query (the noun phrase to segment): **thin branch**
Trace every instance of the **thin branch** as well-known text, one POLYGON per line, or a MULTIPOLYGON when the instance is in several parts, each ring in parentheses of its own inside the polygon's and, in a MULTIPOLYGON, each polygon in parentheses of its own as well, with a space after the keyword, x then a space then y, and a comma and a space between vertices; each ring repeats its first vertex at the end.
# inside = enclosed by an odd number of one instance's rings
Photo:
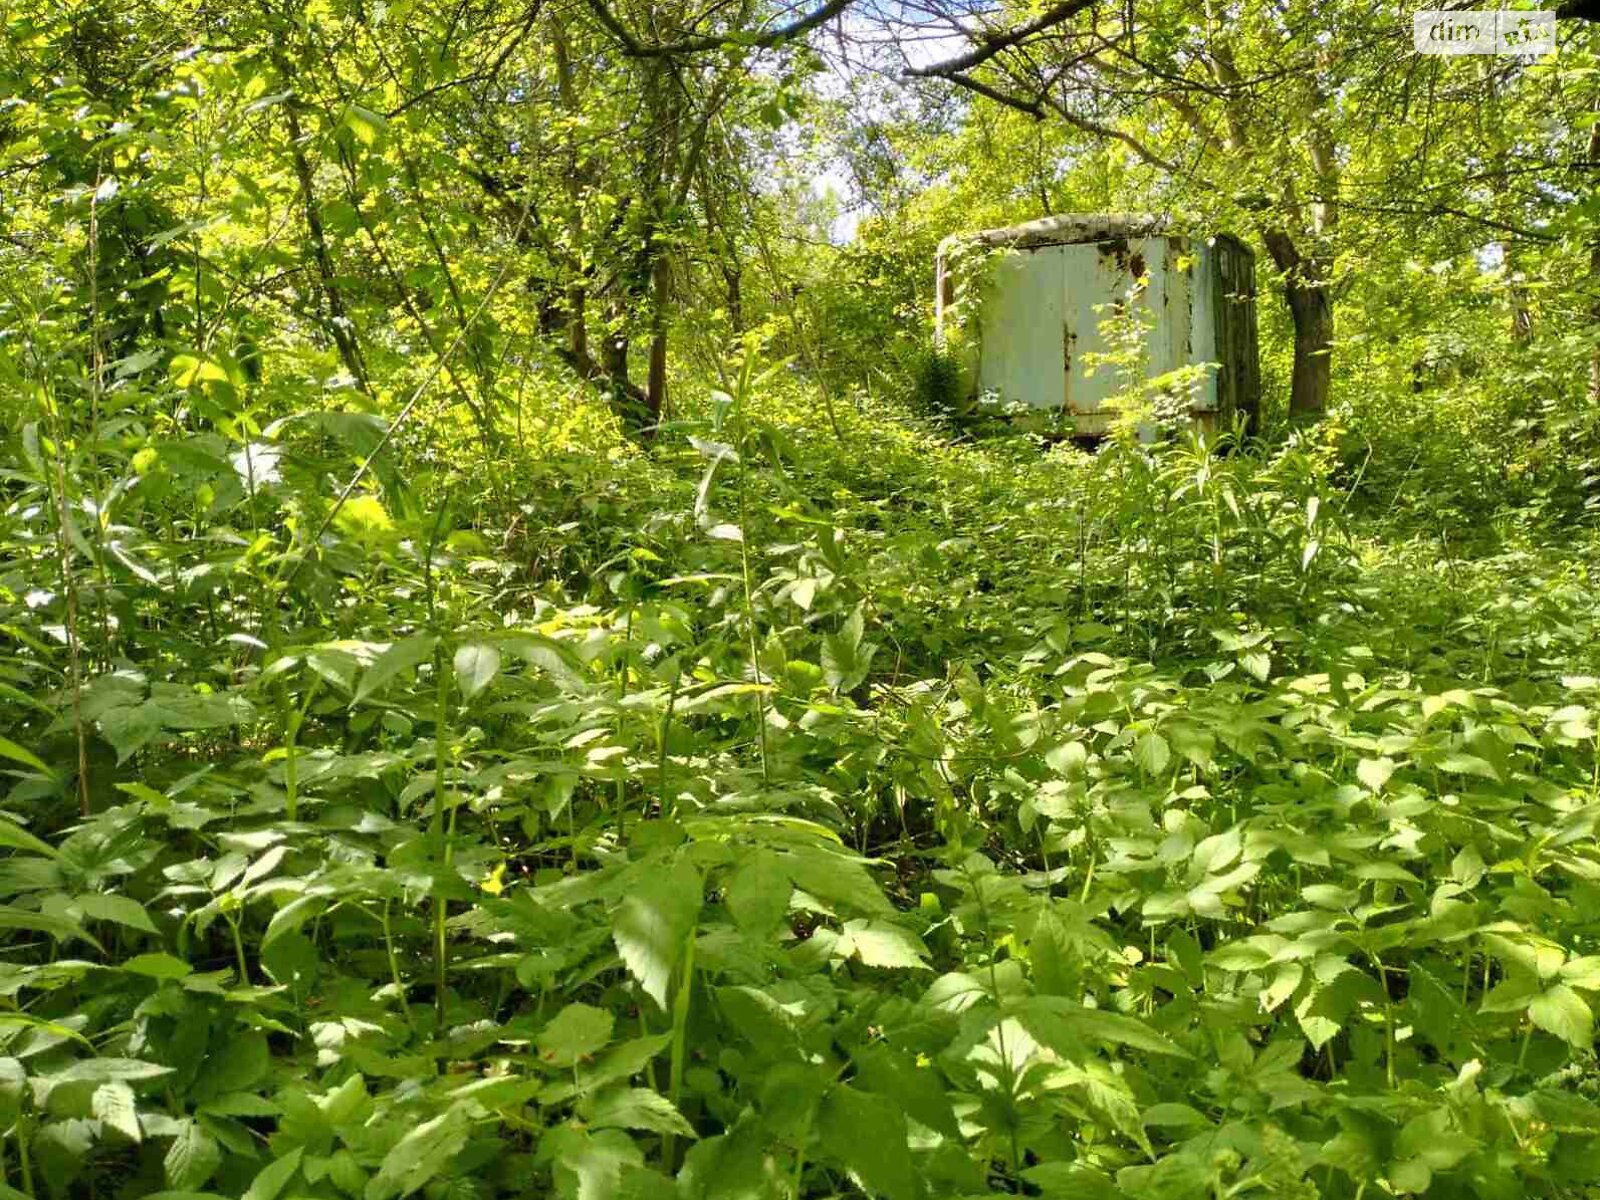
POLYGON ((961 73, 953 73, 941 77, 949 82, 995 102, 1030 116, 1037 120, 1044 120, 1050 112, 1043 102, 1036 99, 1030 100, 1008 93, 961 73))
POLYGON ((1449 216, 1468 221, 1481 226, 1528 240, 1544 243, 1555 243, 1561 239, 1553 235, 1481 216, 1465 210, 1445 205, 1370 205, 1336 197, 1330 198, 1316 197, 1317 202, 1323 202, 1358 211, 1383 215, 1416 216, 1449 216))
POLYGON ((1039 16, 1004 33, 982 33, 973 35, 978 43, 973 49, 963 54, 925 66, 908 68, 903 74, 908 77, 950 77, 984 63, 1009 48, 1017 45, 1030 37, 1060 24, 1093 5, 1096 0, 1066 0, 1048 9, 1039 16))
POLYGON ((1130 148, 1146 164, 1175 174, 1178 169, 1171 161, 1158 154, 1133 135, 1074 113, 1059 103, 1042 99, 1029 99, 1008 93, 961 72, 939 77, 978 95, 1042 121, 1052 114, 1075 128, 1098 137, 1119 141, 1130 148))
POLYGON ((1141 140, 1121 130, 1075 114, 1062 105, 1052 102, 1050 108, 1067 124, 1098 137, 1114 139, 1129 147, 1146 164, 1168 172, 1176 173, 1178 169, 1172 162, 1154 152, 1141 140))
POLYGON ((621 43, 624 53, 636 58, 678 57, 724 49, 747 48, 771 49, 803 36, 842 13, 856 0, 829 0, 814 11, 789 23, 758 33, 707 35, 659 43, 643 43, 629 31, 602 0, 588 0, 588 5, 602 25, 621 43))
POLYGON ((530 5, 526 19, 486 69, 433 85, 406 100, 384 115, 391 120, 435 95, 459 87, 481 82, 492 82, 531 30, 542 8, 540 0, 530 5))

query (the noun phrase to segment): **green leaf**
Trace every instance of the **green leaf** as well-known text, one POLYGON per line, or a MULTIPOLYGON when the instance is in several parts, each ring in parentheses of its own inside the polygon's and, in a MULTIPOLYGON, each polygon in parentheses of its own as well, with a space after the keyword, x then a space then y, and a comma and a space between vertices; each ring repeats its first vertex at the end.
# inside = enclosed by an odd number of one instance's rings
POLYGON ((1600 991, 1600 955, 1591 955, 1571 959, 1561 967, 1560 973, 1562 981, 1571 987, 1600 991))
POLYGON ((0 1130, 10 1129, 16 1122, 22 1111, 22 1103, 27 1084, 25 1071, 20 1061, 13 1057, 0 1057, 0 1130))
MULTIPOLYGON (((861 1090, 882 1095, 899 1105, 907 1116, 948 1137, 959 1138, 960 1130, 953 1108, 937 1071, 931 1064, 919 1065, 913 1056, 880 1042, 860 1049, 855 1056, 856 1073, 853 1082, 861 1090)), ((805 1119, 809 1122, 810 1112, 808 1098, 805 1119)))
POLYGON ((361 661, 354 653, 337 645, 325 645, 309 649, 304 656, 305 666, 340 692, 349 693, 353 691, 353 684, 356 673, 360 668, 361 661))
POLYGON ((858 911, 883 914, 893 912, 891 906, 862 860, 844 850, 819 846, 795 849, 783 856, 784 864, 795 885, 823 902, 842 904, 858 911))
POLYGON ((1134 749, 1135 761, 1148 777, 1156 777, 1163 774, 1171 761, 1171 752, 1167 740, 1158 732, 1150 731, 1138 739, 1134 749))
POLYGON ((279 1105, 263 1096, 246 1093, 229 1093, 204 1102, 197 1107, 197 1112, 232 1117, 278 1117, 282 1111, 279 1105))
POLYGON ((615 1026, 612 1012, 581 1003, 571 1003, 564 1008, 535 1037, 541 1060, 557 1067, 568 1068, 593 1055, 608 1044, 615 1026))
POLYGON ((645 1070, 649 1062, 671 1043, 672 1038, 670 1032, 625 1041, 608 1050, 591 1064, 580 1064, 574 1089, 585 1092, 594 1091, 609 1083, 628 1079, 645 1070))
MULTIPOLYGON (((1265 682, 1270 677, 1272 660, 1270 653, 1260 650, 1254 650, 1241 653, 1237 658, 1242 669, 1259 681, 1265 682)), ((1314 553, 1315 541, 1307 549, 1308 553, 1314 553)))
POLYGON ((412 1193, 436 1178, 466 1145, 470 1132, 470 1125, 466 1108, 458 1102, 431 1119, 411 1129, 386 1154, 376 1175, 369 1182, 365 1191, 365 1200, 389 1200, 412 1193))
POLYGON ((169 373, 179 387, 187 388, 210 382, 221 383, 229 382, 228 372, 220 362, 210 358, 189 354, 180 354, 173 357, 169 363, 169 373))
POLYGON ((1304 977, 1304 969, 1299 963, 1291 962, 1279 966, 1270 984, 1260 992, 1259 999, 1263 1011, 1270 1012, 1277 1008, 1293 995, 1304 977))
MULTIPOLYGON (((557 1125, 545 1133, 540 1150, 549 1154, 557 1169, 554 1173, 559 1194, 571 1200, 621 1200, 636 1197, 638 1193, 624 1190, 624 1176, 643 1166, 643 1155, 637 1144, 626 1134, 614 1129, 597 1131, 592 1134, 568 1125, 557 1125)), ((366 1200, 380 1200, 369 1195, 366 1200)))
POLYGON ((834 692, 851 692, 864 681, 877 647, 870 643, 863 643, 864 621, 863 608, 858 605, 846 619, 839 631, 824 636, 821 658, 825 679, 834 692))
POLYGON ((362 146, 370 147, 382 136, 388 125, 387 118, 365 107, 351 103, 346 105, 340 121, 341 126, 349 131, 362 146))
POLYGON ((280 938, 296 931, 309 919, 320 914, 329 904, 328 897, 316 895, 300 895, 273 914, 259 945, 260 951, 265 952, 280 938))
POLYGON ((643 1130, 692 1138, 697 1136, 693 1128, 670 1101, 653 1090, 646 1088, 633 1088, 614 1092, 603 1093, 587 1106, 587 1122, 592 1129, 619 1128, 643 1130))
POLYGON ((1314 1050, 1321 1050, 1324 1045, 1339 1033, 1342 1026, 1340 1021, 1322 1011, 1327 994, 1319 989, 1312 989, 1295 1006, 1295 1015, 1302 1032, 1314 1050))
POLYGON ((1058 775, 1071 779, 1081 778, 1087 766, 1088 758, 1088 749, 1083 742, 1074 740, 1061 743, 1048 750, 1044 757, 1047 766, 1058 775))
POLYGON ((192 1191, 201 1187, 210 1179, 222 1162, 222 1152, 214 1138, 193 1119, 185 1119, 164 1159, 165 1178, 170 1188, 180 1191, 192 1191))
POLYGON ((582 681, 582 664, 564 644, 551 638, 522 630, 511 630, 494 636, 494 643, 531 666, 535 667, 565 687, 576 687, 582 681))
POLYGON ((99 943, 84 930, 79 923, 64 917, 37 912, 10 905, 0 905, 0 929, 20 929, 44 933, 63 942, 79 938, 100 948, 99 943))
POLYGON ((1096 1113, 1109 1125, 1153 1156, 1137 1102, 1126 1079, 1112 1069, 1111 1064, 1092 1057, 1081 1063, 1066 1063, 1054 1073, 1053 1080, 1059 1085, 1077 1089, 1096 1113))
POLYGON ((45 763, 31 752, 7 738, 0 736, 0 757, 8 758, 30 767, 51 778, 55 778, 55 772, 45 763))
POLYGON ((1385 757, 1374 759, 1367 759, 1360 762, 1357 767, 1357 777, 1362 784, 1375 793, 1382 791, 1398 765, 1393 760, 1385 757))
POLYGON ((926 969, 928 951, 919 938, 908 930, 885 921, 857 919, 845 922, 837 953, 858 958, 865 965, 888 968, 926 969))
POLYGON ((119 765, 156 737, 162 729, 162 717, 159 707, 149 702, 110 708, 101 714, 98 723, 101 734, 116 752, 119 765))
POLYGON ((493 646, 480 642, 462 645, 454 655, 454 671, 463 699, 470 700, 485 688, 498 673, 501 663, 500 652, 493 646))
POLYGON ((898 1200, 914 1200, 918 1192, 917 1177, 910 1155, 905 1117, 897 1106, 885 1097, 856 1090, 847 1084, 839 1084, 828 1094, 819 1112, 818 1127, 823 1150, 855 1175, 870 1192, 898 1200))
MULTIPOLYGON (((772 1137, 761 1122, 748 1113, 726 1134, 702 1139, 690 1148, 677 1179, 676 1200, 780 1200, 799 1196, 778 1184, 774 1176, 774 1156, 771 1152, 772 1137)), ((639 1199, 647 1200, 650 1193, 639 1199)))
POLYGON ((1151 1106, 1142 1112, 1142 1121, 1147 1126, 1184 1128, 1202 1128, 1211 1124, 1204 1115, 1190 1105, 1174 1102, 1163 1102, 1151 1106))
POLYGON ((746 932, 759 937, 767 936, 778 926, 788 912, 793 886, 785 865, 775 852, 762 848, 756 850, 737 867, 728 882, 726 893, 727 907, 740 927, 746 932))
POLYGON ((53 1084, 84 1082, 132 1081, 156 1078, 172 1073, 173 1068, 137 1059, 107 1057, 78 1060, 46 1077, 53 1084))
POLYGON ((1534 1025, 1581 1049, 1589 1049, 1593 1043, 1593 1015, 1587 1003, 1570 987, 1564 984, 1557 984, 1534 998, 1528 1005, 1528 1014, 1534 1025))
POLYGON ((353 694, 352 705, 367 699, 377 693, 398 676, 417 667, 431 658, 438 640, 434 635, 424 634, 406 638, 389 646, 366 668, 353 694))
POLYGON ((45 1181, 47 1195, 64 1196, 69 1194, 69 1185, 80 1176, 88 1165, 93 1147, 94 1123, 85 1119, 71 1118, 46 1122, 36 1128, 29 1142, 34 1171, 45 1181))
POLYGON ((1449 1170, 1462 1162, 1481 1145, 1476 1139, 1453 1126, 1450 1111, 1444 1108, 1436 1108, 1408 1121, 1396 1139, 1395 1150, 1397 1157, 1426 1165, 1430 1173, 1449 1170))
POLYGON ((304 1151, 304 1147, 296 1147, 287 1154, 275 1160, 258 1172, 247 1190, 243 1194, 242 1200, 275 1200, 299 1168, 304 1151))
POLYGON ((91 919, 107 921, 154 935, 159 932, 143 906, 129 897, 104 893, 91 893, 75 897, 72 903, 91 919))
POLYGON ((1472 755, 1458 752, 1443 754, 1436 763, 1437 768, 1448 773, 1475 776, 1498 782, 1500 778, 1499 771, 1485 759, 1472 755))
POLYGON ((206 1056, 201 1076, 194 1084, 190 1095, 202 1102, 230 1093, 251 1090, 265 1079, 270 1069, 270 1052, 265 1032, 252 1030, 236 1032, 206 1056))
POLYGON ((232 725, 246 724, 256 719, 256 708, 246 697, 236 692, 204 693, 185 686, 157 683, 152 685, 152 696, 149 705, 155 707, 163 728, 184 731, 214 729, 232 725))
POLYGON ((5 846, 52 858, 58 858, 60 853, 40 839, 6 817, 0 816, 0 846, 5 846))
POLYGON ((193 972, 193 968, 186 962, 169 954, 157 952, 138 955, 119 964, 119 969, 134 974, 162 980, 183 978, 193 972))
POLYGON ((94 1045, 78 1030, 59 1022, 39 1018, 26 1013, 0 1012, 0 1031, 22 1029, 36 1032, 50 1044, 72 1041, 80 1044, 86 1049, 93 1051, 94 1045))
POLYGON ((92 1095, 91 1108, 93 1116, 107 1126, 116 1130, 135 1143, 142 1141, 141 1128, 137 1117, 135 1092, 126 1082, 113 1081, 98 1086, 92 1095))
POLYGON ((1254 971, 1266 965, 1273 959, 1273 950, 1255 940, 1243 940, 1224 943, 1211 951, 1206 960, 1211 966, 1234 972, 1254 971))
POLYGON ((1432 1185, 1432 1170, 1420 1159, 1412 1158, 1396 1162, 1388 1171, 1388 1179, 1394 1191, 1401 1193, 1419 1194, 1427 1191, 1432 1185))
POLYGON ((699 873, 687 856, 678 856, 669 870, 644 873, 638 884, 623 899, 612 918, 613 939, 627 969, 638 980, 643 990, 665 1010, 667 1006, 671 976, 683 954, 686 940, 692 933, 702 902, 702 881, 699 873))
POLYGON ((1122 1045, 1152 1053, 1188 1059, 1189 1053, 1152 1027, 1136 1017, 1103 1009, 1091 1008, 1064 997, 1033 997, 1019 1012, 1020 1019, 1030 1032, 1060 1053, 1068 1053, 1072 1048, 1062 1038, 1085 1038, 1107 1045, 1122 1045))

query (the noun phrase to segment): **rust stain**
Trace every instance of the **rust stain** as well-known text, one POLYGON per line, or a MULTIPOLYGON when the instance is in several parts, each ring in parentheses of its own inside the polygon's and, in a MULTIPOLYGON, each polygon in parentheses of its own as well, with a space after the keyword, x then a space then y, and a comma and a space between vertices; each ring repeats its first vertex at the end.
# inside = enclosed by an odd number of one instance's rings
POLYGON ((1076 411, 1073 405, 1071 382, 1075 343, 1078 335, 1064 322, 1062 341, 1064 374, 1063 375, 1063 411, 1069 413, 1076 411))
POLYGON ((1097 252, 1102 260, 1109 259, 1113 261, 1118 269, 1137 279, 1147 274, 1147 262, 1142 252, 1131 250, 1127 238, 1114 238, 1096 243, 1097 252))
POLYGON ((1103 259, 1109 258, 1115 262, 1118 268, 1125 271, 1129 269, 1129 246, 1126 238, 1116 238, 1097 243, 1096 249, 1099 256, 1103 259))

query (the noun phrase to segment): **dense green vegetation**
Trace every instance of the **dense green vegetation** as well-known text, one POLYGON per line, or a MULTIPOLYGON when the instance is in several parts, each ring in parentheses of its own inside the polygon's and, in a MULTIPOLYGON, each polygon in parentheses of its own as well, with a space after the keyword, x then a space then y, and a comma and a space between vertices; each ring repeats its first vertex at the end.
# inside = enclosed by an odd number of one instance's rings
POLYGON ((928 1197, 1583 1197, 1600 1195, 1600 755, 1600 405, 1595 42, 1583 20, 1563 20, 1560 52, 1539 61, 1411 56, 1408 13, 1342 4, 727 6, 318 1, 302 7, 91 1, 6 8, 0 120, 0 1196, 288 1200, 928 1197), (1131 347, 1111 360, 1129 419, 1098 447, 969 403, 928 336, 933 244, 950 232, 1058 211, 1146 208, 1258 243, 1266 397, 1258 431, 1148 430, 1161 398, 1131 347), (860 228, 846 241, 812 176, 853 177, 860 228), (954 43, 917 51, 919 21, 954 43))

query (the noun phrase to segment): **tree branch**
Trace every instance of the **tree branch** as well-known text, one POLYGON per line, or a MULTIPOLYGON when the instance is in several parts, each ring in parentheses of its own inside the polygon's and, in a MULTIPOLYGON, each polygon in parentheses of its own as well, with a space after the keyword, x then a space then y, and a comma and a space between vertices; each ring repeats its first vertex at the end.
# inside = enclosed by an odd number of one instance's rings
POLYGON ((433 85, 406 99, 384 115, 391 120, 435 95, 454 88, 480 82, 493 81, 514 52, 531 30, 542 8, 541 0, 534 0, 523 23, 486 69, 433 85))
POLYGON ((925 66, 909 68, 902 74, 907 77, 936 77, 951 78, 954 74, 968 71, 1032 36, 1064 22, 1083 10, 1092 6, 1095 0, 1065 0, 1048 9, 1039 16, 1004 33, 995 34, 986 32, 974 35, 978 45, 966 53, 925 66))
MULTIPOLYGON (((1447 216, 1470 222, 1482 227, 1529 241, 1548 244, 1560 241, 1554 235, 1482 216, 1460 208, 1439 204, 1409 205, 1383 205, 1365 204, 1335 197, 1331 202, 1353 210, 1374 214, 1421 217, 1447 216)), ((1318 202, 1329 202, 1318 196, 1318 202)))
POLYGON ((1138 138, 1121 130, 1078 115, 1061 105, 1052 103, 1050 107, 1067 124, 1098 137, 1117 140, 1127 146, 1146 164, 1171 173, 1176 173, 1178 169, 1172 162, 1157 154, 1138 138))
POLYGON ((1048 114, 1046 106, 1040 100, 1028 100, 1003 91, 961 73, 953 73, 940 78, 995 102, 1030 116, 1037 120, 1044 120, 1048 114))
POLYGON ((771 49, 803 36, 841 13, 856 0, 829 0, 810 13, 785 24, 759 33, 721 34, 684 38, 673 42, 645 43, 634 36, 602 0, 588 0, 588 5, 602 25, 620 43, 625 54, 638 58, 677 57, 731 48, 771 49))
POLYGON ((1058 103, 1041 99, 1029 99, 1008 93, 963 73, 952 73, 941 78, 983 97, 1039 120, 1044 120, 1053 113, 1067 124, 1098 137, 1119 141, 1130 148, 1146 164, 1170 172, 1176 172, 1178 168, 1131 134, 1074 113, 1058 103))

